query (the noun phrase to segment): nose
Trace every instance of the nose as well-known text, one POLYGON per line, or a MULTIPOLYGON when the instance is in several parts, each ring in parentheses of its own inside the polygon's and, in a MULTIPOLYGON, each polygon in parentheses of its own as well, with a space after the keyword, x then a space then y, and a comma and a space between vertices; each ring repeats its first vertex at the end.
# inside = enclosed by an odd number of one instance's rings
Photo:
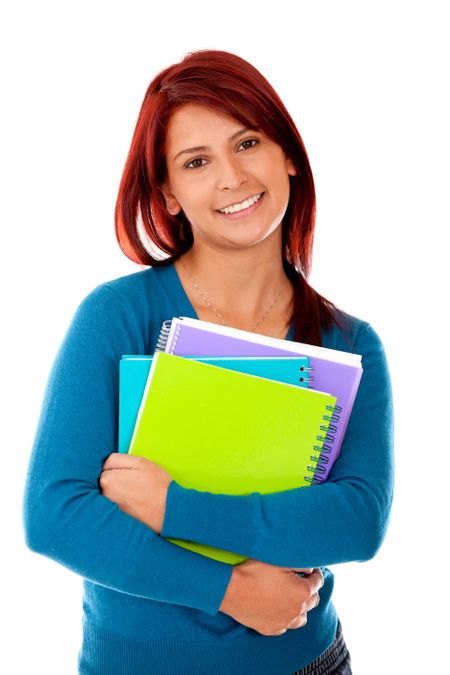
POLYGON ((247 178, 245 172, 239 162, 238 158, 232 157, 227 157, 222 159, 218 165, 218 186, 220 190, 227 189, 234 190, 246 182, 247 178))

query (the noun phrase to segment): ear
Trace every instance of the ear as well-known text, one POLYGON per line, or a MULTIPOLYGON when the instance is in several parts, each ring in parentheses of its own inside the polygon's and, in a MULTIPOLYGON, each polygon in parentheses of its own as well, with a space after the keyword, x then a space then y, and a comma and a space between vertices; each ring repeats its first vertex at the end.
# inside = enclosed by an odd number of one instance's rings
POLYGON ((292 176, 293 176, 297 175, 297 171, 292 161, 288 156, 286 159, 288 174, 292 176))
POLYGON ((166 204, 167 209, 170 214, 174 216, 178 214, 181 210, 181 206, 176 198, 170 190, 170 186, 166 181, 160 185, 160 190, 164 197, 166 204))

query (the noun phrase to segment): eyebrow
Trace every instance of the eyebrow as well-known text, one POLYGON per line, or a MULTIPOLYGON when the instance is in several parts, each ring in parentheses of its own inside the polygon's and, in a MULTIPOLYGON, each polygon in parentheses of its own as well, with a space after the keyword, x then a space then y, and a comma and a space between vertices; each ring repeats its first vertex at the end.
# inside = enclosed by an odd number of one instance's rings
MULTIPOLYGON (((174 157, 174 161, 181 155, 190 153, 210 150, 210 146, 196 146, 184 150, 180 152, 174 157)), ((229 141, 233 141, 234 139, 250 130, 249 128, 243 128, 238 131, 232 135, 229 139, 229 141)))

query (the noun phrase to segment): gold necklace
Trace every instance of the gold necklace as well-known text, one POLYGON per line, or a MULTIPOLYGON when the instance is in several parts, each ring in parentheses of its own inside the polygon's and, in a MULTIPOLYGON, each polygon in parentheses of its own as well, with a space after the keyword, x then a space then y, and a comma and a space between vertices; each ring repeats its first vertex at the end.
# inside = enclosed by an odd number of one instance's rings
MULTIPOLYGON (((208 299, 196 280, 193 277, 181 259, 178 259, 199 292, 201 296, 207 305, 212 309, 223 325, 226 325, 225 321, 222 316, 212 304, 208 299)), ((254 327, 248 330, 251 332, 255 331, 256 329, 262 322, 267 316, 276 303, 279 297, 282 290, 282 285, 276 295, 272 303, 268 309, 254 327)))

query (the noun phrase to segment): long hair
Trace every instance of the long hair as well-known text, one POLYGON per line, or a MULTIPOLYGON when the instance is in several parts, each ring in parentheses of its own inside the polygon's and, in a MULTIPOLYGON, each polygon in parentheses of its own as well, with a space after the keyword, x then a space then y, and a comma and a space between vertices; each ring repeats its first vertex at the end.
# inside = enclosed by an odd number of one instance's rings
POLYGON ((232 117, 247 127, 260 130, 280 146, 296 167, 297 174, 290 177, 290 197, 282 224, 282 245, 283 267, 294 288, 294 305, 290 323, 294 324, 294 340, 321 345, 321 329, 330 329, 333 323, 340 326, 337 307, 314 290, 307 281, 311 268, 316 209, 314 181, 305 146, 295 124, 275 90, 256 68, 240 57, 229 52, 216 50, 200 50, 187 54, 182 61, 159 72, 148 87, 139 114, 119 188, 115 211, 115 229, 118 242, 124 254, 137 263, 157 267, 171 264, 190 249, 194 241, 190 224, 182 210, 175 217, 169 214, 160 186, 166 179, 166 131, 171 116, 177 108, 186 103, 201 104, 232 117))

